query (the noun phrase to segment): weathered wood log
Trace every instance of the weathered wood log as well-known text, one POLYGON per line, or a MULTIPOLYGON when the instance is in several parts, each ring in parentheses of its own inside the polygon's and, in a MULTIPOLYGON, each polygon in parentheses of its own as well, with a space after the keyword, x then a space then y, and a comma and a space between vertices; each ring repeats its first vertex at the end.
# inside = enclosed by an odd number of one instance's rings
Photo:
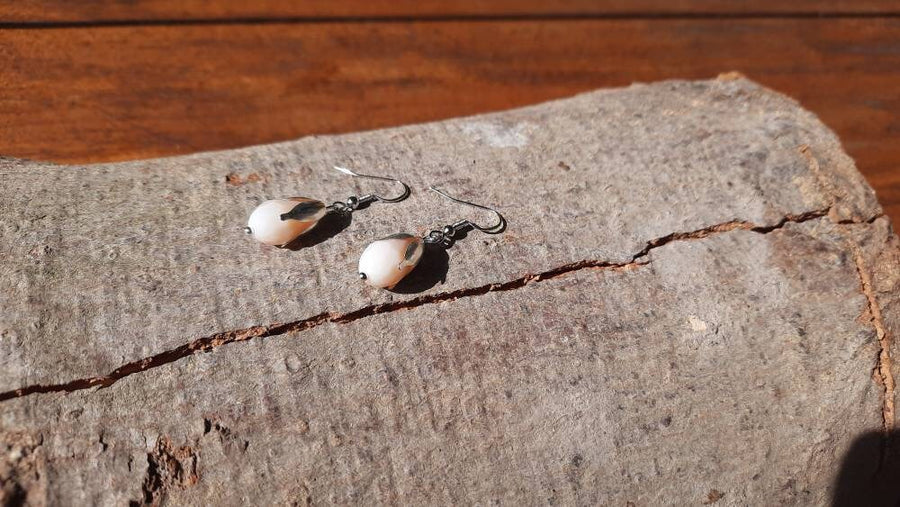
MULTIPOLYGON (((5 499, 33 504, 189 503, 569 503, 823 502, 848 488, 838 482, 843 457, 862 434, 891 431, 895 422, 890 336, 900 327, 900 250, 873 194, 829 130, 794 102, 743 79, 728 77, 706 82, 668 82, 592 93, 520 110, 437 123, 167 159, 68 168, 7 158, 0 163, 0 401, 0 471, 5 499), (335 200, 373 188, 328 170, 334 163, 405 179, 416 192, 403 204, 371 206, 346 221, 323 225, 297 249, 264 248, 241 232, 248 213, 263 198, 296 195, 335 200), (356 280, 355 263, 367 241, 396 232, 419 233, 459 218, 482 216, 422 191, 431 184, 502 209, 510 224, 503 236, 470 234, 442 256, 432 251, 410 281, 392 293, 369 288, 356 280)), ((874 473, 881 457, 877 448, 862 461, 874 473)))

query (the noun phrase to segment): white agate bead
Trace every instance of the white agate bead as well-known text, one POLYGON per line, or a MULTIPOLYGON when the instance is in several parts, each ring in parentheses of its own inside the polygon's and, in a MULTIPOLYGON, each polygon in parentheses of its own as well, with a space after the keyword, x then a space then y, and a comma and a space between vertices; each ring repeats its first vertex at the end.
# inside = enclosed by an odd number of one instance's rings
POLYGON ((370 243, 363 252, 360 258, 358 268, 359 276, 370 285, 381 288, 392 288, 414 269, 423 254, 424 246, 422 238, 407 234, 400 233, 370 243))
POLYGON ((256 240, 267 245, 280 246, 289 243, 312 228, 327 212, 324 204, 320 201, 302 197, 294 197, 286 199, 268 200, 256 207, 248 219, 248 228, 256 240), (282 219, 283 214, 291 214, 290 218, 282 219))

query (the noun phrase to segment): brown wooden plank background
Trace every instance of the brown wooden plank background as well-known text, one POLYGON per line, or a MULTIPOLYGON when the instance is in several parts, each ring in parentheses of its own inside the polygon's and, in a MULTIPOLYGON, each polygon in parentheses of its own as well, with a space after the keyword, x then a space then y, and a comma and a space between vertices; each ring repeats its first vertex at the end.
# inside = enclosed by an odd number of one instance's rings
POLYGON ((127 20, 268 19, 337 17, 348 18, 375 17, 520 16, 624 16, 690 15, 847 14, 871 14, 882 15, 900 12, 900 3, 895 0, 595 0, 308 0, 263 0, 241 1, 179 0, 80 1, 64 0, 1 0, 2 21, 15 22, 127 20))
POLYGON ((64 2, 48 0, 0 3, 0 154, 61 162, 93 162, 158 156, 289 139, 308 134, 352 131, 503 109, 603 87, 670 78, 709 78, 733 69, 800 100, 837 131, 895 221, 900 218, 900 17, 900 2, 879 0, 774 2, 636 0, 631 2, 568 0, 422 2, 310 1, 220 2, 157 0, 64 2))

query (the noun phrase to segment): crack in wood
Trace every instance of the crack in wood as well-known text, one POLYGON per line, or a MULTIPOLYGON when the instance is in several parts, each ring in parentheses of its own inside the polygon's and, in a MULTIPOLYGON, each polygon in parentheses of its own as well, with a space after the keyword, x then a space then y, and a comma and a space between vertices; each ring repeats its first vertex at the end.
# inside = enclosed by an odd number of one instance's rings
POLYGON ((869 217, 860 220, 855 218, 841 219, 838 217, 837 206, 840 201, 840 193, 832 180, 823 174, 818 160, 812 152, 811 146, 804 144, 798 147, 798 152, 806 159, 808 168, 815 178, 822 193, 826 196, 829 203, 827 207, 827 213, 832 222, 839 225, 870 224, 874 223, 876 220, 885 216, 885 212, 879 212, 869 217))
POLYGON ((672 242, 698 240, 714 235, 739 230, 744 230, 764 234, 780 229, 790 223, 800 223, 825 217, 831 212, 831 206, 799 214, 788 214, 772 225, 760 225, 742 220, 734 220, 687 232, 678 232, 648 241, 644 247, 632 257, 631 261, 618 263, 598 260, 584 260, 567 264, 536 274, 528 274, 510 281, 487 284, 477 287, 420 296, 406 300, 367 306, 347 313, 336 313, 326 312, 297 321, 256 326, 219 333, 197 339, 173 349, 131 362, 117 368, 107 375, 83 378, 57 384, 36 384, 0 393, 0 402, 36 394, 61 392, 65 393, 100 387, 108 387, 126 377, 174 362, 201 352, 208 352, 224 345, 253 339, 301 332, 326 323, 344 324, 375 315, 409 309, 431 304, 452 301, 462 298, 518 289, 531 283, 553 279, 586 269, 626 271, 650 264, 649 260, 643 259, 653 250, 672 242))
POLYGON ((878 213, 866 219, 862 220, 844 219, 835 221, 833 222, 839 225, 854 225, 873 224, 877 220, 886 216, 884 213, 878 213))
MULTIPOLYGON (((845 237, 847 248, 852 254, 859 283, 859 288, 866 301, 865 316, 875 332, 878 348, 874 366, 871 371, 873 379, 881 388, 881 396, 882 440, 879 459, 873 477, 878 477, 890 458, 890 450, 893 431, 895 424, 895 411, 894 396, 896 384, 892 373, 891 336, 888 332, 883 317, 873 286, 872 279, 858 244, 849 237, 845 237)), ((833 222, 839 226, 862 225, 869 225, 886 216, 884 213, 879 213, 866 219, 857 221, 851 219, 835 220, 831 217, 833 222)))
POLYGON ((782 228, 789 223, 799 223, 827 216, 831 210, 831 206, 824 208, 810 211, 799 214, 788 214, 772 225, 764 226, 758 225, 748 221, 735 220, 718 224, 690 232, 678 232, 649 241, 645 247, 633 257, 636 260, 648 255, 650 251, 673 241, 701 239, 715 234, 739 230, 745 230, 765 234, 782 228))
POLYGON ((869 320, 876 333, 879 349, 875 366, 873 370, 874 376, 879 379, 883 390, 883 403, 882 408, 883 430, 887 435, 894 427, 894 394, 895 384, 891 370, 890 342, 891 338, 885 327, 882 314, 875 295, 870 276, 866 268, 861 253, 858 248, 854 247, 853 252, 857 273, 859 277, 862 292, 866 299, 869 320))
MULTIPOLYGON (((875 360, 875 364, 871 371, 874 382, 881 387, 882 404, 881 402, 882 435, 879 458, 872 476, 873 481, 878 479, 891 457, 890 453, 895 417, 894 395, 895 391, 895 381, 892 373, 891 336, 887 330, 869 271, 867 267, 858 243, 847 237, 845 243, 852 254, 859 283, 859 288, 866 301, 865 314, 860 318, 865 318, 875 331, 878 348, 875 360)), ((882 212, 865 220, 858 221, 848 220, 835 221, 836 224, 844 226, 873 224, 876 220, 885 216, 882 212)))

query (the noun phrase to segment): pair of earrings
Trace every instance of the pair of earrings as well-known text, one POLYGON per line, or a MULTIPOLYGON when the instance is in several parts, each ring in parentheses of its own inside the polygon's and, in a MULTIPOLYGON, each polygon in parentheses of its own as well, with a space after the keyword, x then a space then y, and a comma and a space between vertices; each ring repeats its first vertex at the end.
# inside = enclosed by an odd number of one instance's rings
MULTIPOLYGON (((465 218, 436 230, 431 230, 421 237, 401 232, 370 243, 361 254, 358 267, 359 277, 371 286, 390 289, 395 286, 417 266, 428 244, 447 249, 469 231, 476 230, 489 234, 498 234, 506 229, 506 219, 495 209, 456 198, 432 186, 429 189, 454 202, 493 212, 497 218, 497 223, 485 227, 465 218)), ((388 198, 373 194, 350 197, 343 202, 339 201, 327 206, 321 201, 304 197, 295 197, 265 201, 255 208, 249 217, 246 232, 262 243, 275 246, 284 246, 309 231, 328 213, 348 214, 376 202, 395 203, 405 200, 412 192, 407 184, 394 178, 360 174, 345 168, 335 166, 336 170, 353 177, 392 181, 402 186, 402 193, 396 197, 388 198)))

